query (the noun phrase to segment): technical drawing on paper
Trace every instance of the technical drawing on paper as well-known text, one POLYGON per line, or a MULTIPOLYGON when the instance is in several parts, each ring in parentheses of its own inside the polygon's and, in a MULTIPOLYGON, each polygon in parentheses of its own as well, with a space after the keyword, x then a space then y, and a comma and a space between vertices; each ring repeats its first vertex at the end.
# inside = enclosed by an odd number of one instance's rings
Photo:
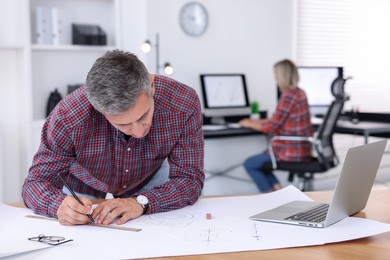
MULTIPOLYGON (((200 244, 205 244, 208 246, 215 244, 229 243, 237 240, 237 238, 241 238, 246 237, 247 239, 254 240, 257 242, 264 242, 264 237, 273 236, 273 234, 269 232, 265 232, 271 234, 265 234, 263 228, 262 230, 261 225, 256 222, 239 225, 234 225, 231 227, 221 226, 219 223, 217 227, 214 224, 210 225, 206 225, 205 222, 201 222, 200 225, 204 224, 203 226, 184 228, 186 229, 173 229, 169 230, 170 233, 188 242, 200 244)), ((276 233, 280 233, 277 230, 276 233)))
MULTIPOLYGON (((207 243, 208 246, 212 243, 218 243, 229 242, 235 240, 237 236, 237 233, 245 232, 244 230, 250 231, 244 227, 241 231, 236 230, 234 231, 230 229, 225 228, 221 228, 207 227, 208 228, 189 229, 185 231, 182 235, 184 239, 189 242, 194 242, 207 243)), ((253 223, 251 227, 251 231, 250 236, 258 241, 264 238, 262 233, 261 233, 259 225, 257 223, 253 223)))
POLYGON ((259 228, 256 222, 253 223, 252 237, 256 239, 256 240, 260 240, 261 237, 262 239, 262 236, 259 228))
POLYGON ((193 242, 206 243, 208 246, 212 243, 216 243, 227 242, 231 241, 234 239, 233 232, 232 230, 220 228, 215 228, 209 227, 207 228, 191 229, 187 230, 182 234, 184 239, 185 240, 189 242, 193 242))
POLYGON ((192 223, 195 219, 195 216, 191 214, 175 213, 160 213, 162 214, 156 213, 158 214, 153 214, 145 217, 134 220, 132 223, 139 224, 153 225, 164 226, 181 227, 185 227, 192 223))

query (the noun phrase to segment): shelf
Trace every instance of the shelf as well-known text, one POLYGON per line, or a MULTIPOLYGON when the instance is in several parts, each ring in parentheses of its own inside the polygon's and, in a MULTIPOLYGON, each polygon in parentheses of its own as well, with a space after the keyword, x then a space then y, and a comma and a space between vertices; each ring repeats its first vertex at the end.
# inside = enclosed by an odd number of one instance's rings
POLYGON ((58 45, 60 46, 52 45, 38 45, 34 44, 36 45, 32 45, 32 50, 37 51, 76 51, 74 52, 83 51, 89 51, 93 52, 100 51, 107 51, 112 50, 116 48, 115 46, 95 46, 75 45, 58 45))
POLYGON ((5 51, 14 50, 22 50, 23 48, 23 46, 21 45, 1 45, 0 43, 0 50, 7 50, 5 51))

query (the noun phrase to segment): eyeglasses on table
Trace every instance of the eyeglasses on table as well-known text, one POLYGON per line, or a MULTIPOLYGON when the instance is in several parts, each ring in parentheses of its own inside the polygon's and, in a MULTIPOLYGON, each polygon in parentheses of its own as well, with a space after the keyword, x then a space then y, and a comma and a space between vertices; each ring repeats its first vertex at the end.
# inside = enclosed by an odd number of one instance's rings
POLYGON ((69 242, 73 241, 73 239, 68 239, 67 241, 64 237, 60 236, 48 236, 41 234, 36 237, 31 237, 27 240, 39 242, 51 245, 60 245, 69 242))

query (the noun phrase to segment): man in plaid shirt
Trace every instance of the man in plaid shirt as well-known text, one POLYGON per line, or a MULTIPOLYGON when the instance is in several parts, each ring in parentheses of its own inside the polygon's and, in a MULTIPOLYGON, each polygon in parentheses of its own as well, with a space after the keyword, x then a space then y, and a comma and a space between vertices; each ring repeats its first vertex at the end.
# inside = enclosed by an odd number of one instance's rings
POLYGON ((90 222, 87 214, 91 214, 92 202, 87 195, 104 199, 107 193, 113 194, 114 198, 102 202, 93 210, 92 216, 98 224, 110 224, 117 218, 116 224, 122 224, 141 215, 177 209, 196 202, 201 193, 204 181, 203 163, 204 149, 201 108, 197 93, 187 86, 170 78, 159 75, 150 75, 142 62, 133 54, 117 50, 108 52, 95 62, 87 76, 86 84, 63 99, 50 114, 43 127, 40 146, 23 186, 22 196, 26 206, 33 209, 35 213, 58 218, 60 223, 67 225, 84 224, 90 222), (156 175, 167 157, 169 165, 169 180, 147 189, 143 189, 156 175), (64 185, 58 175, 64 178, 71 189, 80 194, 83 206, 71 196, 67 196, 62 189, 64 185))

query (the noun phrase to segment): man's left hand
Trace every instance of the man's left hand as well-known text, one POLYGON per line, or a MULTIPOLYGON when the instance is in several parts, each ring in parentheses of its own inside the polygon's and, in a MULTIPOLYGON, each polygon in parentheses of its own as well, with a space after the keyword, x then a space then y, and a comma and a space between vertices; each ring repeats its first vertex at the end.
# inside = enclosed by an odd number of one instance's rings
POLYGON ((96 223, 106 225, 110 224, 114 222, 119 225, 123 224, 132 219, 138 218, 143 214, 143 210, 142 206, 138 204, 134 198, 114 198, 116 199, 111 199, 103 202, 98 205, 94 210, 92 216, 96 221, 96 223))

